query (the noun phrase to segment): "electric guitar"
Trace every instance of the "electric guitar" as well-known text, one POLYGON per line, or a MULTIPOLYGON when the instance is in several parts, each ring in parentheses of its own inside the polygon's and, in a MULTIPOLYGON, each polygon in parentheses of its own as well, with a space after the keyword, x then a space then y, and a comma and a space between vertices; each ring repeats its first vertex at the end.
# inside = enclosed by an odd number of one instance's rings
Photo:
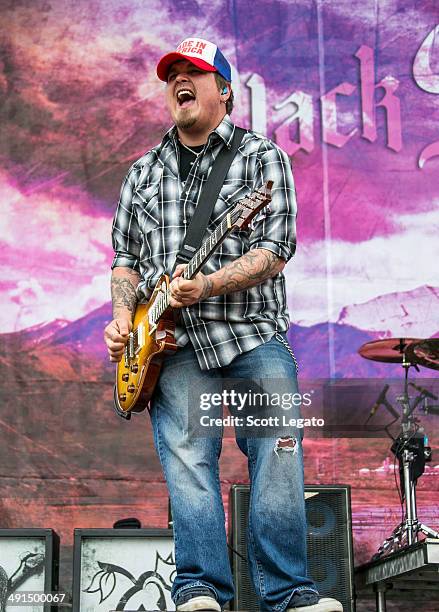
MULTIPOLYGON (((122 360, 118 363, 114 393, 114 404, 116 413, 129 419, 131 412, 141 412, 146 408, 153 394, 159 375, 164 356, 177 350, 174 336, 175 332, 175 324, 173 310, 170 306, 170 277, 164 273, 159 279, 148 302, 144 304, 137 304, 132 330, 129 335, 122 360)), ((196 275, 215 250, 232 231, 246 229, 259 211, 271 201, 271 189, 274 181, 267 181, 261 188, 239 201, 225 217, 212 234, 204 240, 201 246, 188 263, 181 276, 189 281, 196 275)))

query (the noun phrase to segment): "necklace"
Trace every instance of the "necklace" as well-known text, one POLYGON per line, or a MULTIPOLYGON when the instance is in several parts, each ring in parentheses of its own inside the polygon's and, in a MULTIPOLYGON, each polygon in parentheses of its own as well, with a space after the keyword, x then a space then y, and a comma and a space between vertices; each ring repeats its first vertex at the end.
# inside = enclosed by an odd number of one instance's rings
POLYGON ((191 153, 197 157, 202 151, 204 148, 204 145, 197 145, 203 147, 199 152, 195 151, 190 147, 186 145, 180 140, 180 144, 186 149, 191 152, 191 153))

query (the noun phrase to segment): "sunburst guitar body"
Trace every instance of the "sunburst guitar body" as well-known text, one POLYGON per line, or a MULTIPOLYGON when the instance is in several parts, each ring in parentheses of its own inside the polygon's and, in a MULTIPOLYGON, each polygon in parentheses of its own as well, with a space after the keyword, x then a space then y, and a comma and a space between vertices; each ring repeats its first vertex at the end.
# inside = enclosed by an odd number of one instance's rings
POLYGON ((150 310, 154 314, 155 306, 167 293, 170 281, 168 275, 163 275, 158 282, 147 304, 138 304, 136 310, 133 322, 133 330, 129 336, 123 359, 117 364, 116 383, 114 397, 116 411, 123 416, 127 415, 131 412, 141 412, 148 406, 159 376, 162 362, 165 355, 175 352, 177 348, 175 341, 175 324, 173 312, 168 307, 157 322, 153 321, 150 310))

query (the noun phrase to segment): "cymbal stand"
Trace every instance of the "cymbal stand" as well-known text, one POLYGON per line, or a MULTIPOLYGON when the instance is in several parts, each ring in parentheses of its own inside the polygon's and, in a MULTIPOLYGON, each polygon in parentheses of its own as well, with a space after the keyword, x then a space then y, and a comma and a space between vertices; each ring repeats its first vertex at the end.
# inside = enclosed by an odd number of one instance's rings
POLYGON ((420 533, 433 538, 439 538, 439 532, 420 522, 417 515, 416 494, 417 479, 424 473, 425 461, 431 459, 431 448, 424 446, 424 434, 420 437, 418 433, 417 420, 413 413, 423 398, 422 394, 412 402, 408 390, 408 375, 409 369, 413 364, 407 361, 404 352, 402 364, 405 374, 404 393, 396 399, 402 408, 401 431, 392 445, 392 451, 399 460, 401 488, 401 492, 404 497, 405 518, 395 528, 389 537, 385 539, 371 560, 376 560, 388 553, 393 552, 405 546, 410 546, 418 540, 420 533))

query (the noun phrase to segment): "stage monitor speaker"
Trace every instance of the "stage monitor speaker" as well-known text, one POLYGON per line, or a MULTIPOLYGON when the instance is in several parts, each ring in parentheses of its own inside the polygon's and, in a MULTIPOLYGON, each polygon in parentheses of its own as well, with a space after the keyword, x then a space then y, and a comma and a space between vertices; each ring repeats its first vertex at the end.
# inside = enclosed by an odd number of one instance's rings
MULTIPOLYGON (((306 485, 305 490, 305 503, 308 527, 307 538, 307 550, 308 572, 315 582, 321 596, 337 598, 342 604, 344 612, 355 612, 353 572, 354 572, 350 502, 350 487, 342 485, 306 485)), ((232 609, 252 612, 259 609, 257 598, 250 580, 247 562, 247 551, 246 542, 250 489, 249 485, 232 485, 229 501, 229 541, 231 546, 239 555, 231 551, 232 568, 235 584, 235 596, 232 609)))
POLYGON ((170 594, 175 572, 173 531, 166 529, 75 529, 74 536, 73 589, 73 612, 109 612, 109 610, 170 610, 174 609, 170 594))
POLYGON ((52 603, 60 600, 53 595, 58 590, 59 554, 59 536, 51 529, 27 528, 29 529, 0 529, 0 610, 34 610, 40 612, 54 612, 59 608, 52 603))

